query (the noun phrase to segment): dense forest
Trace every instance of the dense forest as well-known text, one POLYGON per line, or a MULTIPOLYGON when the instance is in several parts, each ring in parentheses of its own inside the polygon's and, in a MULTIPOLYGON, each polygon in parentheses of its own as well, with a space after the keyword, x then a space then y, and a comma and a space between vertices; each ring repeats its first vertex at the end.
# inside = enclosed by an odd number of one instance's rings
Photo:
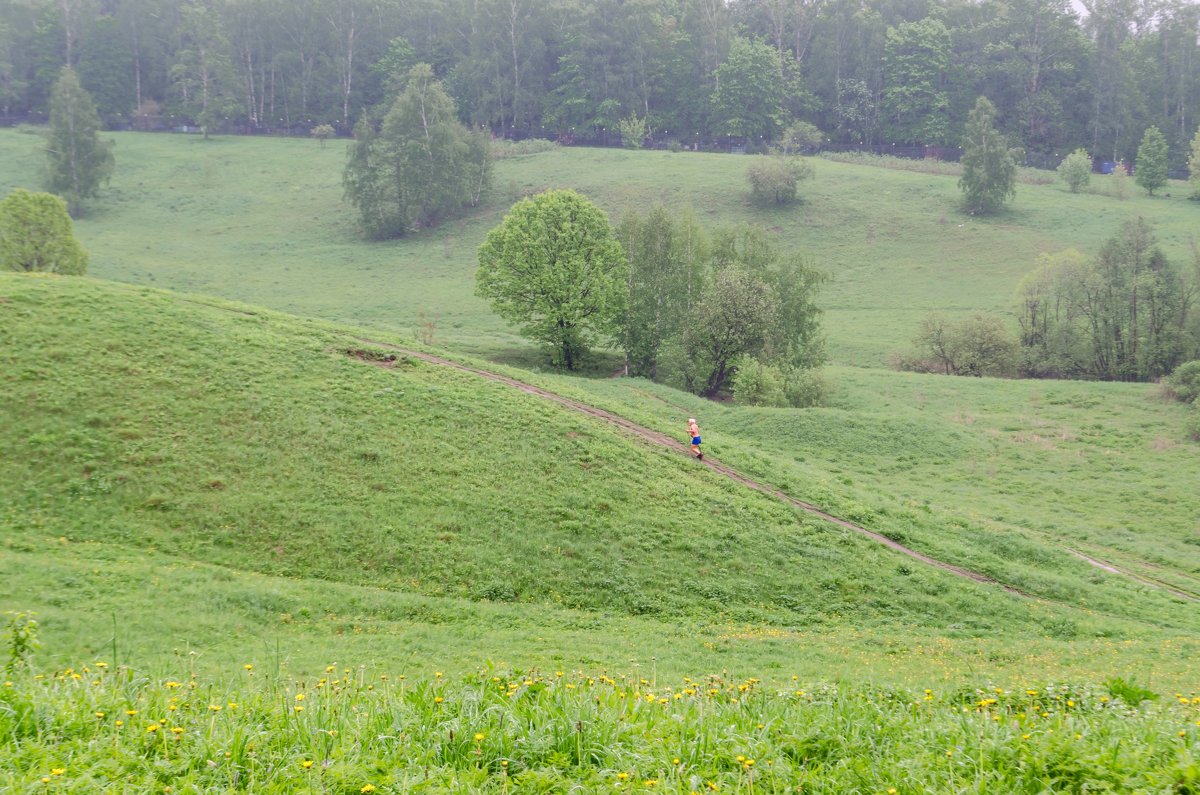
POLYGON ((453 96, 463 121, 504 136, 606 142, 623 120, 645 123, 649 137, 688 146, 736 136, 751 145, 777 138, 793 119, 811 122, 832 143, 956 146, 975 98, 985 94, 998 108, 997 123, 1036 165, 1049 165, 1079 146, 1101 159, 1132 159, 1145 129, 1155 124, 1168 137, 1173 171, 1184 169, 1200 103, 1200 7, 1186 0, 1084 0, 1086 13, 1076 13, 1068 0, 263 0, 0 0, 0 114, 12 119, 43 118, 60 66, 71 63, 109 126, 154 129, 194 124, 240 132, 301 131, 326 123, 347 135, 359 116, 396 96, 411 65, 428 62, 453 96))

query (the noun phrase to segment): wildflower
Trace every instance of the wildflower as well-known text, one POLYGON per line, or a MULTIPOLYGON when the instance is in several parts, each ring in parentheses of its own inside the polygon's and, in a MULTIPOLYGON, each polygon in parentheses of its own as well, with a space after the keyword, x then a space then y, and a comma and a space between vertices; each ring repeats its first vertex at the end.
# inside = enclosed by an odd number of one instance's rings
POLYGON ((168 710, 173 712, 178 710, 178 706, 176 704, 172 704, 168 706, 168 710))
POLYGON ((46 784, 50 783, 51 779, 49 776, 44 776, 40 779, 42 783, 46 784))
POLYGON ((101 661, 99 661, 94 664, 96 668, 100 669, 104 669, 108 667, 108 663, 101 661))
POLYGON ((115 721, 115 726, 119 728, 123 726, 125 722, 119 719, 115 721))
POLYGON ((96 718, 103 718, 105 717, 105 713, 100 711, 96 711, 98 712, 94 713, 96 718))
POLYGON ((248 671, 252 671, 254 666, 253 665, 248 663, 243 666, 244 670, 248 671))
POLYGON ((152 734, 157 732, 160 727, 158 723, 152 723, 146 726, 146 732, 152 734))
POLYGON ((299 702, 305 700, 306 696, 302 693, 300 693, 295 696, 295 700, 299 702))
POLYGON ((629 773, 622 771, 617 774, 617 778, 621 781, 626 781, 629 777, 629 773))
POLYGON ((55 768, 51 770, 51 776, 62 776, 65 772, 65 768, 55 768))
POLYGON ((304 707, 300 705, 295 705, 293 709, 295 713, 299 713, 304 711, 304 707))
POLYGON ((306 770, 311 769, 314 763, 313 760, 304 760, 300 763, 302 768, 306 770))
POLYGON ((217 704, 210 704, 208 709, 213 712, 218 712, 222 710, 222 706, 217 704))
POLYGON ((443 673, 439 671, 440 672, 435 672, 435 678, 439 678, 439 679, 443 677, 443 673))
POLYGON ((680 763, 680 759, 676 757, 672 759, 672 764, 675 765, 679 765, 680 763))
POLYGON ((1186 737, 1186 730, 1181 730, 1178 732, 1178 736, 1182 738, 1182 737, 1186 737))
POLYGON ((483 741, 485 739, 485 735, 482 733, 474 733, 474 741, 478 743, 483 741))
POLYGON ((896 787, 892 787, 887 790, 888 795, 896 795, 897 791, 896 787))
POLYGON ((718 785, 713 781, 707 781, 707 787, 712 791, 718 791, 718 785))
POLYGON ((658 783, 657 779, 646 779, 643 784, 648 788, 652 788, 658 783))
POLYGON ((126 710, 125 713, 128 716, 134 716, 139 713, 138 712, 137 710, 126 710))
POLYGON ((440 704, 444 701, 443 697, 439 696, 436 696, 434 700, 435 705, 436 704, 440 704))
POLYGON ((375 791, 375 788, 373 784, 367 783, 360 789, 360 793, 370 793, 375 791))
POLYGON ((1022 737, 1023 740, 1029 740, 1031 736, 1030 734, 1023 734, 1022 737))

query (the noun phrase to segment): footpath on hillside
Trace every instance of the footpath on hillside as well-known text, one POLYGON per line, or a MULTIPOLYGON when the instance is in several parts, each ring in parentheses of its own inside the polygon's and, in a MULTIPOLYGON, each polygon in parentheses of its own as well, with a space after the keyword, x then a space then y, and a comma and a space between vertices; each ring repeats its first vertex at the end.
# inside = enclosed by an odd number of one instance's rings
MULTIPOLYGON (((434 355, 371 339, 356 338, 361 342, 432 364, 449 367, 509 386, 531 395, 555 402, 566 407, 612 424, 637 437, 690 456, 690 448, 668 435, 640 425, 616 414, 500 374, 477 368, 434 355)), ((1026 596, 1023 592, 985 575, 941 561, 919 552, 878 533, 831 514, 812 504, 791 496, 774 487, 752 479, 708 456, 704 460, 697 463, 740 484, 776 498, 831 523, 860 534, 899 553, 926 564, 978 583, 998 586, 1011 593, 1026 596)), ((351 355, 375 366, 390 367, 392 362, 375 359, 361 354, 366 352, 347 351, 351 355)))
MULTIPOLYGON (((615 425, 625 431, 651 443, 691 456, 690 448, 669 435, 642 426, 616 414, 500 374, 393 344, 365 338, 355 338, 360 342, 395 352, 402 355, 432 364, 449 367, 509 386, 531 395, 555 402, 563 406, 615 425)), ((1030 596, 1020 590, 981 573, 953 565, 916 551, 881 534, 831 514, 817 506, 794 497, 776 488, 748 477, 707 455, 699 464, 738 483, 773 497, 829 522, 864 536, 905 556, 974 582, 997 586, 1012 594, 1030 596)), ((1130 579, 1188 601, 1200 601, 1200 597, 1151 578, 1117 568, 1111 564, 1084 554, 1073 548, 1066 551, 1095 567, 1130 579)), ((378 366, 389 367, 392 363, 357 354, 361 360, 378 366)), ((349 355, 356 356, 356 351, 346 351, 349 355)))

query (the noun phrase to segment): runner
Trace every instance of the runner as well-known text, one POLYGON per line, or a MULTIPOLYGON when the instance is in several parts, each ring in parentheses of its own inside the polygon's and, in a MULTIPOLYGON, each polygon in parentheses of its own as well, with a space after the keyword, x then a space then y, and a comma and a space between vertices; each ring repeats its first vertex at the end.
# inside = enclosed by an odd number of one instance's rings
POLYGON ((688 432, 691 439, 691 449, 694 456, 699 460, 703 461, 703 452, 699 449, 702 442, 699 428, 695 418, 689 418, 688 423, 688 432))

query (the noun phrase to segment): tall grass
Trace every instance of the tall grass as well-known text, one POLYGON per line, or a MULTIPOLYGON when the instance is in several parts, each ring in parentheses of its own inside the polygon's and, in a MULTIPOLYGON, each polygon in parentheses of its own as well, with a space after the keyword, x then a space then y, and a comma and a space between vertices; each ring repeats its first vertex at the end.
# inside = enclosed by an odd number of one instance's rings
POLYGON ((183 664, 165 676, 96 662, 43 675, 23 672, 9 677, 0 692, 0 787, 8 791, 93 792, 564 792, 573 790, 627 792, 834 793, 1190 791, 1200 783, 1200 697, 1181 694, 1163 703, 1129 703, 1104 687, 1033 683, 1016 691, 994 686, 915 690, 794 682, 787 688, 767 689, 757 680, 718 674, 668 681, 649 671, 634 676, 573 671, 486 670, 461 678, 340 662, 306 676, 280 676, 249 662, 214 679, 195 674, 183 664))

